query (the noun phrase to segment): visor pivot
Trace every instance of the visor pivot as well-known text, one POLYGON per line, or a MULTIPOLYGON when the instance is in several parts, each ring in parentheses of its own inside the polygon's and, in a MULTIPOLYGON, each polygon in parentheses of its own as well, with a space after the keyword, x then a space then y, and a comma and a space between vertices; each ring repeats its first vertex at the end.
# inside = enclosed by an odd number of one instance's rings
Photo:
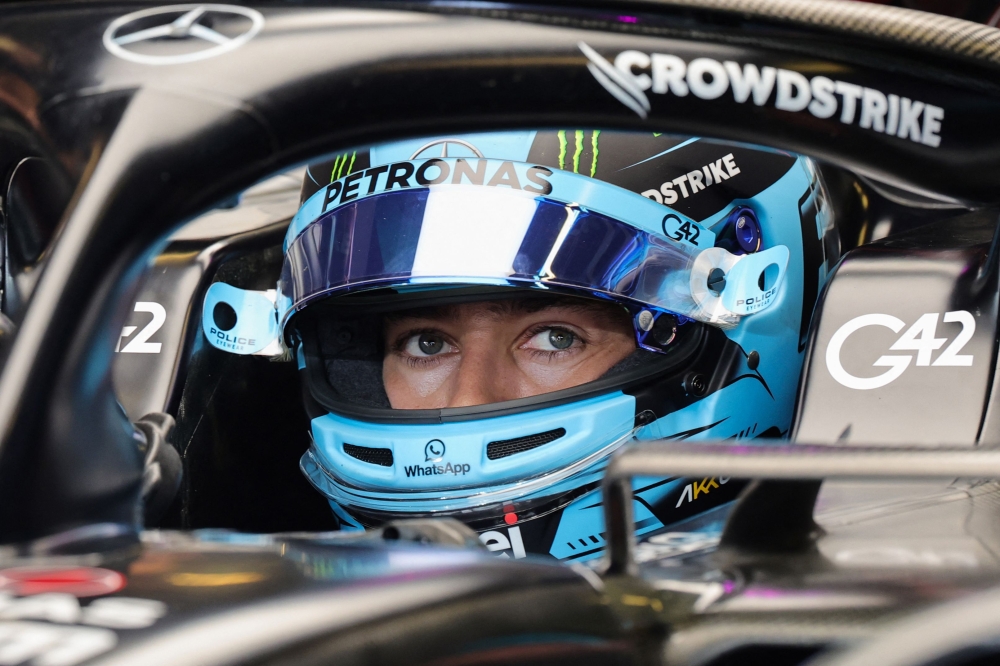
POLYGON ((663 352, 668 345, 676 338, 679 323, 678 318, 672 314, 660 312, 656 313, 650 310, 643 310, 636 317, 636 327, 637 341, 640 347, 652 351, 663 352))
POLYGON ((738 206, 727 217, 722 229, 717 236, 715 246, 723 248, 735 255, 753 254, 762 248, 762 233, 759 221, 753 209, 748 206, 738 206))
POLYGON ((720 268, 713 268, 710 272, 707 279, 707 288, 715 295, 720 295, 726 286, 726 276, 724 271, 720 268))

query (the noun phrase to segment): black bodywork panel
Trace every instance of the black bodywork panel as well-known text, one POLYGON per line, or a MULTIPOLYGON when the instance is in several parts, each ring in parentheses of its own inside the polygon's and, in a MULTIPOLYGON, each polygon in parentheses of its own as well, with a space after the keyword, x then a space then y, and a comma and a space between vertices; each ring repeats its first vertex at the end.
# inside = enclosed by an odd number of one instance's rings
MULTIPOLYGON (((3 349, 6 362, 0 388, 0 542, 0 572, 26 566, 107 568, 127 577, 120 596, 164 602, 165 615, 147 628, 118 628, 104 663, 179 663, 183 650, 203 650, 200 663, 504 663, 726 663, 757 658, 797 663, 817 651, 863 639, 901 616, 996 584, 998 487, 992 482, 957 481, 950 485, 827 485, 819 492, 815 527, 808 512, 816 485, 768 493, 766 482, 751 485, 759 522, 783 502, 795 502, 798 531, 779 554, 749 549, 746 535, 712 533, 703 521, 684 524, 642 547, 640 577, 603 580, 547 562, 506 562, 478 552, 365 542, 343 543, 335 537, 146 532, 143 543, 82 546, 69 529, 98 525, 135 528, 142 469, 129 422, 147 411, 192 412, 217 402, 206 418, 181 420, 177 443, 196 461, 171 520, 258 530, 325 529, 326 506, 303 484, 275 504, 260 483, 282 484, 280 474, 254 476, 274 461, 275 423, 297 423, 300 431, 277 456, 293 461, 307 442, 292 365, 200 353, 196 305, 209 282, 222 276, 249 288, 272 268, 285 214, 224 237, 164 240, 169 233, 277 172, 357 145, 443 131, 576 126, 702 135, 799 152, 828 162, 823 175, 839 195, 840 240, 847 253, 800 339, 811 352, 802 385, 795 434, 801 441, 989 445, 1000 436, 995 382, 997 275, 994 237, 1000 157, 999 90, 991 62, 775 20, 641 2, 623 9, 408 3, 358 6, 260 5, 265 28, 233 53, 193 64, 146 66, 110 55, 101 40, 114 18, 150 5, 111 3, 26 3, 6 6, 0 20, 0 165, 5 187, 25 157, 57 165, 60 197, 74 190, 62 218, 39 205, 42 253, 23 236, 14 259, 5 251, 4 303, 29 302, 8 311, 19 332, 3 349), (732 100, 649 92, 645 117, 622 103, 591 74, 581 41, 607 60, 626 50, 771 66, 870 87, 941 109, 940 128, 927 125, 902 138, 831 117, 732 100), (880 356, 913 357, 899 376, 874 392, 837 383, 826 360, 831 340, 850 320, 875 313, 903 322, 897 332, 866 328, 844 342, 841 364, 853 377, 873 378, 880 356), (112 365, 125 326, 146 327, 153 313, 135 304, 171 302, 159 341, 174 361, 151 365, 140 355, 112 365), (888 349, 923 315, 967 312, 976 329, 951 356, 973 360, 934 365, 969 326, 969 319, 936 320, 938 334, 913 335, 908 348, 888 349), (932 194, 911 215, 866 178, 932 194), (244 381, 269 382, 288 400, 275 405, 238 401, 244 381), (215 449, 215 425, 254 412, 215 449), (908 232, 868 244, 883 219, 908 232), (144 294, 143 268, 152 261, 162 279, 144 294), (114 381, 142 386, 121 400, 115 400, 114 381), (188 392, 182 379, 192 373, 209 380, 188 392), (63 549, 39 545, 56 532, 63 549), (10 270, 42 277, 11 281, 10 270), (254 518, 233 525, 239 507, 254 518), (67 544, 87 553, 65 556, 67 544), (213 628, 212 641, 193 640, 213 628)), ((29 613, 17 586, 4 588, 2 621, 68 626, 74 612, 58 617, 43 602, 29 613)), ((552 158, 552 146, 539 146, 539 161, 552 158)), ((776 539, 791 531, 776 521, 776 539)))

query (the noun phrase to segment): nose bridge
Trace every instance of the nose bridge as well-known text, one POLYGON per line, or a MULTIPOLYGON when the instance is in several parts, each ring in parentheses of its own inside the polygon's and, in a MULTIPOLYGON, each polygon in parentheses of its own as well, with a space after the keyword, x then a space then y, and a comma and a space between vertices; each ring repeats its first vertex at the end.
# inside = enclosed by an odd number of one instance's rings
POLYGON ((455 387, 448 407, 459 407, 486 404, 503 400, 505 379, 504 364, 505 355, 501 352, 484 346, 476 346, 463 352, 461 363, 457 372, 455 387))

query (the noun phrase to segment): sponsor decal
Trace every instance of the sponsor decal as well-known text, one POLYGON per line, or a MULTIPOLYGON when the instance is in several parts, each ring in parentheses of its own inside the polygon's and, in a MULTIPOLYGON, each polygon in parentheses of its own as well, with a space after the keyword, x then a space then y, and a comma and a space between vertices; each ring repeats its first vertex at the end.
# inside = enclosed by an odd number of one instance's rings
POLYGON ((444 443, 439 439, 432 439, 425 446, 425 462, 438 462, 443 460, 446 450, 444 443))
POLYGON ((504 187, 539 195, 546 195, 552 193, 552 185, 547 179, 553 172, 548 167, 525 165, 511 161, 458 158, 434 158, 420 161, 406 161, 372 167, 354 172, 326 186, 321 213, 361 197, 397 190, 443 184, 468 184, 492 187, 504 187))
MULTIPOLYGON (((577 129, 573 133, 573 151, 571 159, 568 153, 569 142, 566 130, 558 130, 557 137, 559 142, 558 165, 560 170, 571 170, 576 174, 580 174, 581 161, 586 141, 586 131, 577 129)), ((597 170, 599 155, 599 142, 600 130, 591 130, 589 140, 591 151, 591 157, 588 174, 585 168, 584 174, 594 178, 597 170)))
POLYGON ((479 535, 479 539, 489 551, 498 553, 498 557, 520 559, 526 557, 526 554, 519 525, 513 526, 503 530, 488 531, 479 535))
POLYGON ((159 601, 125 597, 108 597, 97 599, 84 606, 74 595, 62 593, 44 593, 18 598, 6 593, 0 593, 0 620, 37 620, 65 624, 79 624, 120 629, 134 629, 149 627, 166 614, 166 605, 159 601))
POLYGON ((699 496, 709 494, 713 488, 717 488, 728 483, 730 479, 726 477, 712 477, 689 483, 684 488, 674 508, 679 508, 685 501, 690 503, 698 499, 699 496))
POLYGON ((209 330, 210 335, 215 337, 215 346, 220 348, 241 351, 247 347, 252 347, 256 345, 256 340, 252 338, 233 336, 217 329, 213 326, 209 330))
POLYGON ((168 65, 188 63, 214 57, 234 50, 251 40, 264 27, 264 17, 260 12, 247 7, 219 4, 182 4, 140 10, 120 17, 110 24, 103 35, 103 45, 112 54, 127 61, 148 65, 168 65))
POLYGON ((679 242, 687 242, 697 247, 701 229, 698 225, 682 220, 676 215, 672 214, 668 214, 663 218, 662 223, 663 232, 665 236, 679 242))
POLYGON ((331 172, 330 181, 331 183, 343 177, 352 173, 357 156, 357 151, 352 151, 350 155, 344 153, 336 156, 331 167, 331 172))
POLYGON ((42 622, 14 621, 0 621, 0 653, 4 658, 4 664, 15 664, 28 663, 34 666, 73 666, 113 649, 117 643, 117 636, 113 631, 97 628, 54 625, 42 622))
POLYGON ((168 612, 166 605, 157 600, 123 597, 102 597, 85 604, 78 598, 110 594, 123 588, 126 582, 125 577, 114 571, 91 567, 57 568, 22 567, 0 570, 0 663, 13 664, 29 662, 38 666, 73 666, 110 650, 118 644, 118 636, 112 629, 141 629, 151 626, 168 612))
POLYGON ((665 205, 675 204, 679 199, 679 195, 685 199, 707 188, 736 176, 741 173, 732 152, 715 161, 671 180, 663 183, 657 188, 644 191, 640 194, 665 205))
MULTIPOLYGON (((465 140, 456 138, 445 138, 430 141, 419 148, 410 156, 411 160, 431 156, 424 154, 431 151, 432 148, 440 147, 439 157, 449 157, 449 146, 458 146, 460 155, 463 149, 470 151, 477 157, 484 158, 485 156, 475 145, 465 140)), ((335 179, 331 178, 331 181, 335 179)))
POLYGON ((923 315, 900 336, 890 347, 890 351, 915 351, 917 355, 883 355, 874 362, 873 366, 890 368, 881 374, 871 377, 858 377, 851 374, 843 367, 841 356, 842 347, 850 336, 864 328, 872 326, 881 326, 898 333, 906 326, 905 322, 891 315, 875 313, 859 316, 842 325, 831 338, 826 351, 826 365, 831 375, 838 383, 855 390, 869 390, 883 387, 899 378, 915 359, 914 366, 947 367, 969 367, 973 365, 973 356, 959 353, 972 338, 976 327, 975 318, 969 311, 944 312, 943 322, 961 323, 962 329, 953 341, 932 361, 933 352, 943 346, 949 339, 935 337, 940 313, 928 313, 923 315))
POLYGON ((445 475, 463 476, 471 471, 471 465, 467 463, 449 463, 442 464, 422 465, 412 465, 403 467, 407 477, 415 477, 445 475))
POLYGON ((407 477, 435 476, 442 475, 463 476, 471 471, 471 465, 467 463, 451 463, 437 464, 443 462, 446 452, 446 447, 443 441, 439 439, 431 439, 424 447, 425 462, 435 463, 428 465, 412 465, 403 467, 407 477))
POLYGON ((136 302, 133 311, 152 314, 152 319, 133 337, 129 340, 125 347, 121 348, 122 342, 131 336, 139 327, 134 325, 123 326, 115 351, 117 353, 159 354, 163 344, 159 342, 149 342, 150 338, 162 327, 166 320, 166 310, 161 304, 154 302, 136 302))
POLYGON ((610 62, 585 43, 581 42, 577 45, 587 58, 589 71, 608 92, 644 119, 651 109, 646 91, 659 95, 692 96, 705 100, 716 100, 730 94, 735 103, 768 106, 794 113, 808 113, 819 119, 835 119, 842 123, 936 148, 940 145, 945 109, 926 102, 820 75, 809 78, 794 70, 702 57, 688 61, 674 54, 654 53, 650 54, 635 50, 622 51, 610 62))
POLYGON ((770 304, 771 300, 778 290, 776 286, 768 290, 757 296, 748 297, 744 299, 737 299, 737 306, 743 306, 745 313, 747 314, 758 311, 765 308, 770 304))

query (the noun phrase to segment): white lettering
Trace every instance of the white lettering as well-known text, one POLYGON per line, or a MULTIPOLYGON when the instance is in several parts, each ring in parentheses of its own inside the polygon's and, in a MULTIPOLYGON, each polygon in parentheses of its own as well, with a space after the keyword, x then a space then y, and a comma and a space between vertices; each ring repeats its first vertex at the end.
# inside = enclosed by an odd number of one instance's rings
POLYGON ((651 189, 645 191, 640 194, 643 196, 654 200, 658 203, 663 204, 664 203, 663 198, 659 191, 655 189, 651 189))
POLYGON ((520 559, 526 557, 526 553, 524 547, 519 526, 514 526, 507 528, 515 559, 520 559))
MULTIPOLYGON (((838 115, 841 123, 910 140, 932 147, 940 147, 945 109, 924 102, 820 75, 809 78, 797 71, 703 57, 687 61, 675 55, 659 53, 647 54, 632 49, 618 53, 613 65, 623 78, 616 79, 642 98, 638 113, 644 117, 650 103, 641 91, 650 90, 657 94, 672 94, 682 98, 690 93, 701 99, 710 100, 721 98, 731 87, 734 102, 742 104, 752 100, 756 106, 765 106, 773 96, 775 109, 792 112, 807 110, 816 118, 827 119, 838 115)), ((672 181, 681 194, 667 194, 661 185, 661 197, 644 193, 648 197, 664 203, 668 197, 686 197, 727 178, 719 168, 710 164, 701 168, 702 175, 672 181)), ((595 73, 602 85, 621 100, 627 94, 595 73)), ((591 62, 590 67, 596 67, 594 57, 603 60, 605 68, 609 64, 585 45, 580 45, 591 62)))
POLYGON ((775 103, 776 108, 788 111, 800 111, 806 108, 811 100, 810 83, 802 74, 789 70, 779 69, 777 73, 777 91, 775 103))
POLYGON ((895 351, 917 351, 916 366, 930 366, 932 351, 936 350, 943 346, 947 338, 934 338, 940 313, 929 313, 921 316, 889 349, 895 351))
MULTIPOLYGON (((479 539, 486 547, 488 551, 493 552, 508 550, 512 547, 507 537, 498 531, 488 531, 479 535, 479 539)), ((502 553, 500 557, 509 557, 506 553, 502 553)))
POLYGON ((734 154, 730 153, 722 158, 730 176, 735 176, 741 173, 740 169, 736 166, 733 155, 734 154))
POLYGON ((512 526, 507 529, 507 537, 500 531, 488 531, 479 535, 480 540, 490 552, 496 552, 498 557, 506 558, 510 559, 510 554, 502 551, 512 550, 514 559, 520 559, 526 557, 526 553, 523 542, 519 526, 512 526))
POLYGON ((614 65, 622 74, 631 78, 639 89, 645 91, 651 87, 651 77, 647 74, 635 74, 633 68, 637 67, 642 68, 646 68, 650 67, 650 58, 647 54, 633 50, 620 52, 615 59, 614 65))
POLYGON ((684 489, 681 494, 675 507, 675 508, 679 508, 685 500, 685 497, 689 502, 693 501, 693 494, 692 485, 688 484, 684 489))
POLYGON ((815 76, 811 81, 811 87, 813 100, 808 107, 810 113, 819 118, 829 118, 836 112, 838 103, 834 94, 836 84, 829 78, 822 76, 815 76))
POLYGON ((669 89, 674 95, 682 97, 688 95, 688 87, 685 81, 686 65, 682 59, 676 56, 661 54, 652 54, 652 92, 660 94, 664 94, 669 89))
POLYGON ((922 133, 919 121, 920 115, 924 109, 924 103, 919 101, 912 101, 908 98, 902 96, 901 101, 900 117, 899 128, 896 135, 901 138, 910 138, 911 140, 919 142, 922 138, 922 133))
POLYGON ((144 628, 152 625, 167 613, 167 607, 163 602, 145 599, 122 597, 98 598, 82 609, 82 624, 93 625, 114 628, 144 628))
POLYGON ((18 664, 28 661, 34 666, 73 666, 112 649, 118 643, 115 633, 107 629, 56 626, 40 622, 0 622, 0 664, 18 664))
POLYGON ((691 193, 694 194, 705 189, 705 185, 703 183, 703 179, 701 171, 692 171, 687 174, 687 178, 691 188, 691 193))
POLYGON ((676 192, 673 188, 673 183, 669 181, 661 184, 660 191, 664 198, 662 203, 668 204, 673 204, 678 200, 678 196, 676 192))
POLYGON ((939 107, 927 104, 924 110, 924 116, 923 129, 921 139, 921 143, 935 148, 939 146, 941 140, 938 134, 941 128, 941 121, 944 117, 944 110, 939 107))
POLYGON ((708 165, 712 172, 714 178, 716 182, 720 182, 724 180, 728 180, 730 176, 725 173, 722 169, 722 158, 708 165))
POLYGON ((684 183, 687 179, 687 175, 682 175, 670 181, 681 189, 682 196, 685 198, 689 197, 688 191, 684 183))
POLYGON ((68 624, 74 624, 79 621, 81 613, 80 605, 74 596, 61 593, 45 593, 12 600, 9 595, 4 595, 4 606, 0 613, 0 618, 7 619, 35 619, 68 624))
MULTIPOLYGON (((948 339, 935 337, 939 313, 925 313, 897 339, 889 349, 895 351, 917 351, 915 367, 940 366, 973 366, 973 356, 957 354, 973 337, 976 322, 974 316, 967 311, 951 311, 944 314, 943 321, 961 323, 962 330, 952 343, 931 363, 932 352, 940 348, 948 339)), ((867 378, 854 377, 844 369, 841 360, 841 350, 848 337, 857 331, 869 326, 883 326, 897 333, 905 326, 904 322, 893 316, 885 314, 869 314, 857 317, 842 325, 831 338, 826 351, 826 363, 831 376, 842 385, 858 390, 868 390, 883 387, 901 376, 910 366, 913 357, 909 355, 883 355, 872 366, 891 368, 880 375, 867 378)))
POLYGON ((877 376, 868 378, 860 378, 850 374, 843 367, 840 357, 841 348, 851 334, 867 326, 883 326, 897 333, 904 327, 904 322, 890 315, 880 314, 870 314, 854 318, 839 328, 829 342, 826 354, 826 364, 831 376, 839 383, 855 390, 871 390, 887 385, 902 375, 912 359, 908 356, 881 356, 874 365, 889 366, 891 369, 877 376))
POLYGON ((862 108, 859 126, 866 129, 871 128, 878 132, 884 132, 885 128, 885 117, 888 107, 888 103, 885 95, 879 91, 869 88, 864 88, 862 100, 862 108))
POLYGON ((841 81, 836 81, 835 91, 843 96, 843 102, 840 122, 847 124, 852 124, 854 120, 856 108, 856 103, 861 97, 864 89, 860 86, 841 81))
POLYGON ((774 86, 777 72, 775 68, 766 66, 759 70, 756 65, 749 63, 745 64, 742 69, 737 63, 727 60, 724 64, 725 69, 728 74, 735 101, 741 103, 746 102, 752 92, 753 101, 756 106, 763 106, 769 98, 774 86))
MULTIPOLYGON (((166 320, 166 310, 161 304, 154 302, 136 302, 134 308, 134 312, 143 312, 152 314, 153 318, 125 347, 121 349, 121 353, 140 353, 159 354, 163 343, 147 341, 163 326, 166 320)), ((122 337, 126 336, 124 328, 122 337)))
POLYGON ((973 365, 973 355, 958 355, 959 351, 970 341, 974 334, 976 326, 975 318, 969 311, 953 311, 945 313, 943 321, 947 323, 961 323, 962 329, 954 341, 944 350, 933 364, 935 366, 969 367, 973 365))
POLYGON ((888 117, 886 125, 886 134, 895 135, 898 129, 899 113, 899 103, 900 99, 898 95, 892 94, 888 94, 888 117))
POLYGON ((725 69, 722 64, 712 58, 699 58, 694 60, 688 65, 687 74, 687 82, 689 90, 696 96, 703 99, 715 99, 723 95, 729 87, 729 80, 725 69), (706 74, 710 76, 710 81, 705 80, 706 74))

